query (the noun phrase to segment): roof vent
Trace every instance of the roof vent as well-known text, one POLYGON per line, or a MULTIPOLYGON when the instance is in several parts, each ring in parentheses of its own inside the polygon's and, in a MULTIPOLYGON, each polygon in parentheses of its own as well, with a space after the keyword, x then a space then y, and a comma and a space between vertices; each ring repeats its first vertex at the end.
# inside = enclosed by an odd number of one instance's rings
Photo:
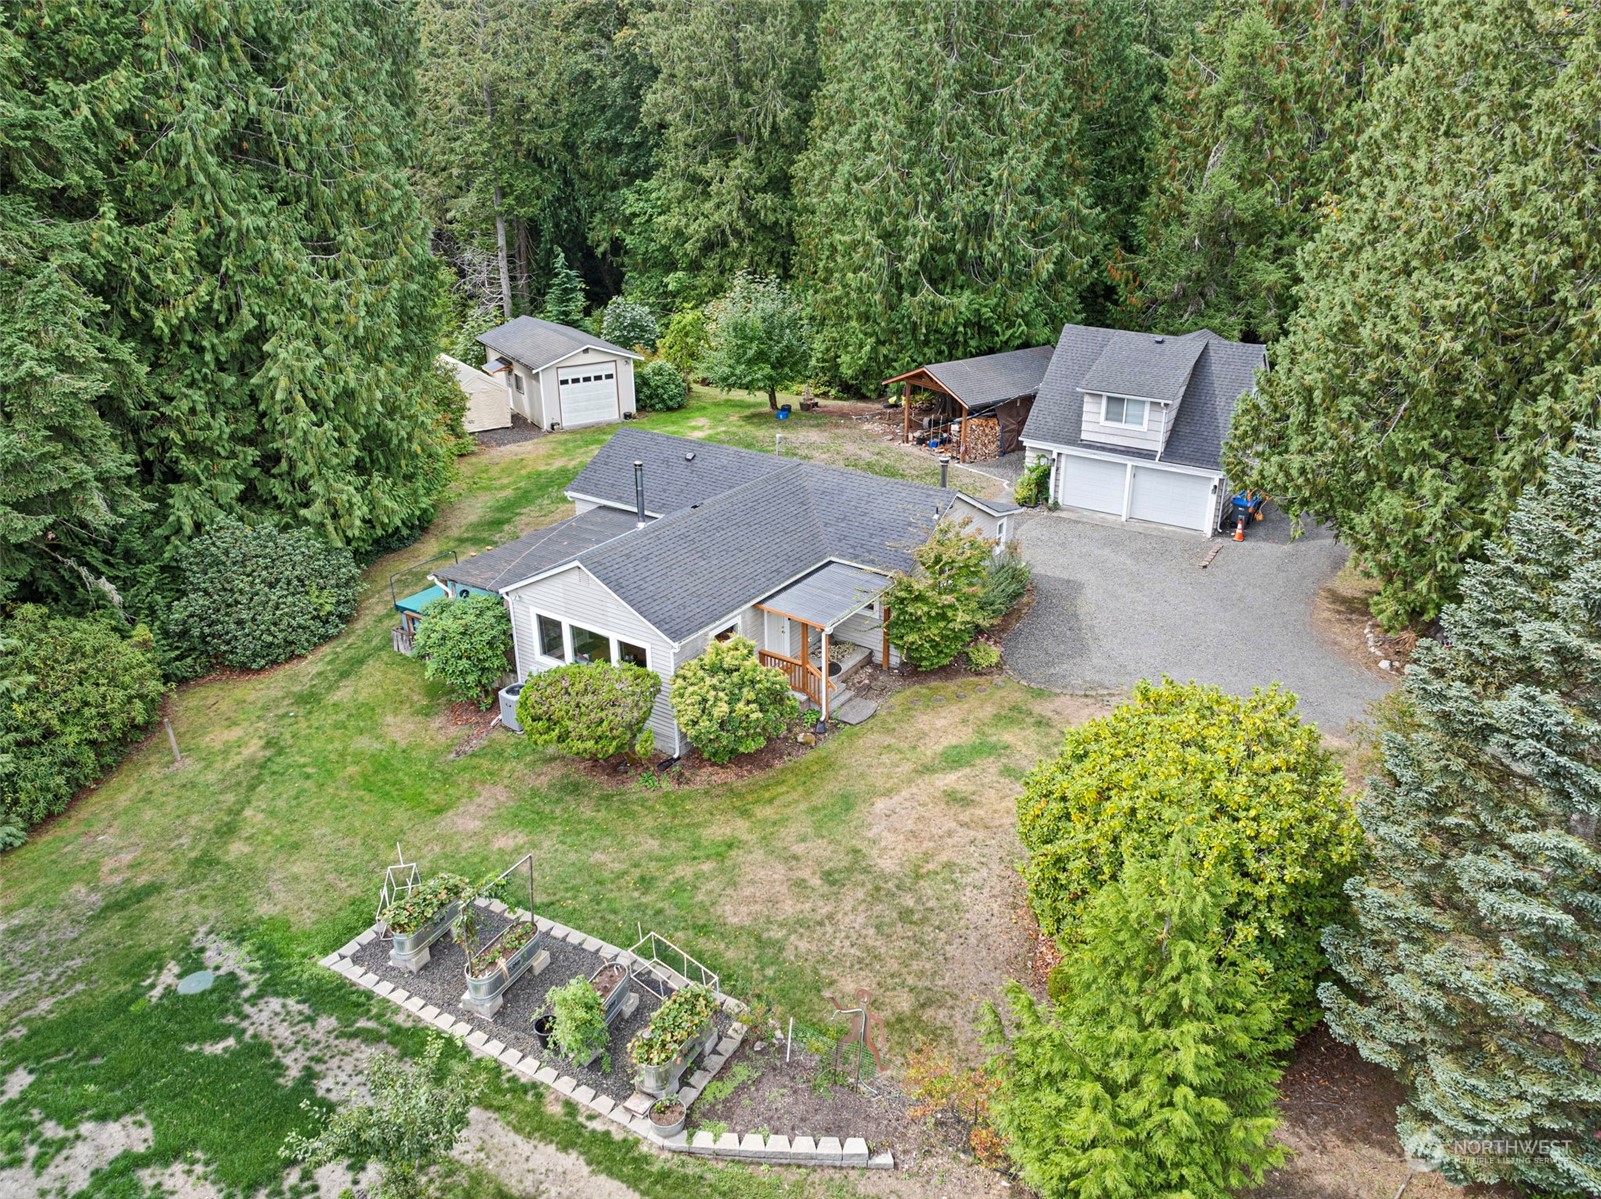
POLYGON ((1164 344, 1165 340, 1165 337, 1161 336, 1154 337, 1154 342, 1157 344, 1164 344))
POLYGON ((695 452, 691 451, 684 454, 684 460, 687 462, 692 462, 696 457, 695 452))

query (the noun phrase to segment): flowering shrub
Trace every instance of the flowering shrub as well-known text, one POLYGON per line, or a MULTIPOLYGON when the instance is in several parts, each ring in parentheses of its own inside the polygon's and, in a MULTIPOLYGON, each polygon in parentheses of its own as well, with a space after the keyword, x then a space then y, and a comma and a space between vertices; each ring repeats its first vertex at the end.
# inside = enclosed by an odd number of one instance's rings
POLYGON ((678 990, 664 1002, 653 1016, 647 1028, 636 1035, 629 1048, 631 1058, 638 1066, 658 1066, 670 1063, 683 1046, 717 1014, 720 1007, 715 993, 705 986, 689 985, 678 990))
POLYGON ((1109 715, 1067 730, 1060 755, 1035 767, 1018 802, 1020 836, 1030 856, 1024 870, 1031 906, 1047 935, 1075 942, 1083 910, 1094 893, 1120 877, 1128 861, 1162 853, 1175 832, 1186 831, 1199 878, 1212 881, 1222 901, 1222 921, 1228 947, 1248 953, 1273 967, 1273 991, 1289 999, 1292 1013, 1308 1010, 1314 977, 1322 965, 1319 936, 1345 909, 1342 886, 1355 861, 1359 836, 1339 765, 1321 745, 1318 730, 1298 720, 1294 696, 1274 687, 1240 699, 1208 685, 1138 683, 1132 700, 1109 715))
POLYGON ((440 913, 467 895, 472 886, 468 880, 460 876, 446 873, 434 876, 415 888, 411 894, 392 903, 380 912, 378 918, 393 934, 410 935, 428 926, 440 913))
POLYGON ((760 664, 752 641, 736 635, 723 642, 711 642, 704 653, 678 669, 672 682, 671 697, 676 717, 688 740, 711 762, 723 764, 739 754, 754 752, 780 733, 798 715, 798 706, 783 671, 760 664))
POLYGON ((631 750, 638 742, 662 683, 656 672, 637 666, 595 662, 572 664, 528 677, 517 701, 517 719, 529 741, 536 745, 551 746, 573 756, 602 760, 631 750))

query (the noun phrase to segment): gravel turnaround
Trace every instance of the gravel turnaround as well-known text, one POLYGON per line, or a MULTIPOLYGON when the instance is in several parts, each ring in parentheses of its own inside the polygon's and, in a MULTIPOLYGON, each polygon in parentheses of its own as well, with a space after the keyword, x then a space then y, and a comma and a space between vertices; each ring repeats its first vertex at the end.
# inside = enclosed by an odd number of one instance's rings
MULTIPOLYGON (((611 1072, 602 1072, 603 1058, 588 1067, 580 1067, 551 1050, 541 1049, 532 1032, 532 1017, 544 1007, 546 994, 576 976, 588 977, 607 961, 599 954, 544 933, 541 947, 550 953, 550 964, 537 976, 528 971, 506 991, 504 1004, 492 1020, 476 1015, 463 1006, 465 953, 448 934, 432 944, 430 962, 415 977, 388 964, 390 942, 378 937, 359 950, 351 961, 418 997, 523 1054, 621 1103, 634 1092, 627 1047, 663 1002, 637 974, 631 986, 640 999, 633 1014, 613 1022, 609 1049, 611 1072)), ((486 942, 509 922, 507 917, 484 911, 482 938, 486 942)), ((732 1018, 720 1014, 717 1021, 720 1035, 726 1035, 732 1018)))
POLYGON ((1248 695, 1253 687, 1279 682, 1299 697, 1302 715, 1330 734, 1343 735, 1394 682, 1353 662, 1312 626, 1312 609, 1320 588, 1338 572, 1348 554, 1326 529, 1312 528, 1292 543, 1288 518, 1270 505, 1265 520, 1252 524, 1245 542, 1088 515, 1040 512, 1026 519, 1019 532, 1020 547, 1034 570, 1035 603, 1004 643, 1007 665, 1023 681, 1057 691, 1127 694, 1137 680, 1171 677, 1215 684, 1232 694, 1248 695), (1222 547, 1206 570, 1199 567, 1215 547, 1222 547))

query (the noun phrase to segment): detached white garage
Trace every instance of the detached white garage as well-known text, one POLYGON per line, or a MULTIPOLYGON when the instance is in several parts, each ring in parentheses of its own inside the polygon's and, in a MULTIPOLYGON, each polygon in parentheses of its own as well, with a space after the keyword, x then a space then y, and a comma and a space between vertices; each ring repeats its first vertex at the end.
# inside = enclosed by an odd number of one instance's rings
POLYGON ((636 412, 633 367, 641 355, 580 330, 524 315, 479 336, 489 355, 484 371, 502 377, 509 406, 538 427, 553 430, 619 422, 636 412))
POLYGON ((1218 474, 1063 451, 1054 455, 1052 496, 1060 506, 1193 530, 1209 535, 1215 531, 1226 482, 1218 474))

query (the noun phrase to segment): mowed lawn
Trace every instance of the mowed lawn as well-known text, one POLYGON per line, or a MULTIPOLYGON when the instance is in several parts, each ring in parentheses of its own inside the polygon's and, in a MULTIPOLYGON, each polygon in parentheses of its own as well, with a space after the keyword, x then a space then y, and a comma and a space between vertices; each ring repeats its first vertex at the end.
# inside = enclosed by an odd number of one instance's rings
MULTIPOLYGON (((532 852, 540 913, 624 945, 642 928, 665 934, 722 974, 726 988, 777 1014, 820 1028, 837 999, 865 986, 887 1019, 892 1058, 928 1039, 971 1058, 977 1008, 1025 965, 1030 937, 1021 923, 1013 801, 1023 774, 1089 706, 1010 683, 976 679, 903 690, 869 722, 766 774, 715 787, 647 792, 625 779, 614 784, 498 730, 476 751, 452 756, 471 730, 452 722, 444 690, 423 680, 421 664, 391 651, 390 574, 442 550, 482 548, 568 514, 560 491, 612 430, 598 428, 480 452, 466 459, 453 498, 421 542, 371 566, 359 615, 344 634, 309 657, 257 676, 214 679, 180 689, 170 707, 185 764, 174 769, 163 737, 151 737, 113 776, 0 863, 0 903, 11 979, 0 981, 0 1016, 25 1028, 51 1024, 32 1010, 44 996, 64 996, 50 1014, 104 1021, 103 999, 141 986, 165 959, 182 959, 199 929, 267 940, 290 963, 330 951, 371 921, 382 871, 399 845, 426 870, 480 875, 532 852)), ((775 424, 762 401, 699 395, 686 410, 643 420, 648 427, 770 449, 775 424)), ((786 430, 788 451, 923 478, 933 465, 820 418, 798 414, 786 430)), ((27 1053, 27 1033, 0 1048, 0 1065, 27 1053)), ((316 1009, 320 984, 296 991, 316 1009)))

